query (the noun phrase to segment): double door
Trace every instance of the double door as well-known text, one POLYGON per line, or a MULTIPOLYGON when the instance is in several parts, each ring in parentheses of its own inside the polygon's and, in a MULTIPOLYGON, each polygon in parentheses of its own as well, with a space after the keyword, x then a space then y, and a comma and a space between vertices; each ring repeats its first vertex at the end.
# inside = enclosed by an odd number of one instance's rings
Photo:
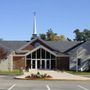
POLYGON ((44 60, 42 59, 43 60, 39 59, 36 60, 32 59, 31 62, 31 69, 51 69, 51 60, 44 60))

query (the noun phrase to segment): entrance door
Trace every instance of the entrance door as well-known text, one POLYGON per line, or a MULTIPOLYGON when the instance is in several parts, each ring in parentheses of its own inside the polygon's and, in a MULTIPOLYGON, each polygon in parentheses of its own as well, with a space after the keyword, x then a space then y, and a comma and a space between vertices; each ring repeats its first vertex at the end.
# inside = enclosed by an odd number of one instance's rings
POLYGON ((32 60, 32 68, 35 69, 35 61, 37 60, 32 60))
POLYGON ((37 69, 40 69, 40 60, 37 60, 37 69))
POLYGON ((42 69, 45 69, 45 60, 42 60, 42 69))

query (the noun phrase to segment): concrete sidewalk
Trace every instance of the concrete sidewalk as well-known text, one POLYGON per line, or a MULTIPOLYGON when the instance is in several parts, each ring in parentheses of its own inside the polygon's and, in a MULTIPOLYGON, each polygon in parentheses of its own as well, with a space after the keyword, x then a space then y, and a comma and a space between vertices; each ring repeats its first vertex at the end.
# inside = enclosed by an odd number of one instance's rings
POLYGON ((16 76, 16 78, 23 79, 27 76, 33 73, 33 74, 37 74, 38 71, 40 74, 46 74, 51 76, 53 77, 49 79, 54 80, 54 79, 57 80, 90 80, 90 78, 79 76, 75 75, 65 72, 58 71, 50 70, 29 70, 29 72, 25 72, 24 70, 24 74, 20 76, 16 76))

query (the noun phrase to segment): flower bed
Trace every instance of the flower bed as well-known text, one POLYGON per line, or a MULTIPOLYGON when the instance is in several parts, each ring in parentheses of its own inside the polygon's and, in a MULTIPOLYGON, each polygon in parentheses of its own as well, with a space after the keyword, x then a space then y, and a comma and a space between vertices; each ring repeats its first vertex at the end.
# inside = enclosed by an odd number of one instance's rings
POLYGON ((46 79, 53 78, 49 75, 45 74, 40 74, 38 71, 37 74, 32 74, 25 77, 25 79, 31 79, 29 80, 40 79, 46 79))

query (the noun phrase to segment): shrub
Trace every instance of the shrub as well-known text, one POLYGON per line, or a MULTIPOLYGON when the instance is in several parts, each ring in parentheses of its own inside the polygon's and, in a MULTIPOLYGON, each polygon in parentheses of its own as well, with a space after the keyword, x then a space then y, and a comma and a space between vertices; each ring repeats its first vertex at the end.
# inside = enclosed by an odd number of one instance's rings
POLYGON ((28 76, 27 76, 24 78, 31 79, 42 79, 49 78, 53 78, 49 75, 45 74, 40 74, 40 72, 37 72, 37 74, 32 74, 28 76))

